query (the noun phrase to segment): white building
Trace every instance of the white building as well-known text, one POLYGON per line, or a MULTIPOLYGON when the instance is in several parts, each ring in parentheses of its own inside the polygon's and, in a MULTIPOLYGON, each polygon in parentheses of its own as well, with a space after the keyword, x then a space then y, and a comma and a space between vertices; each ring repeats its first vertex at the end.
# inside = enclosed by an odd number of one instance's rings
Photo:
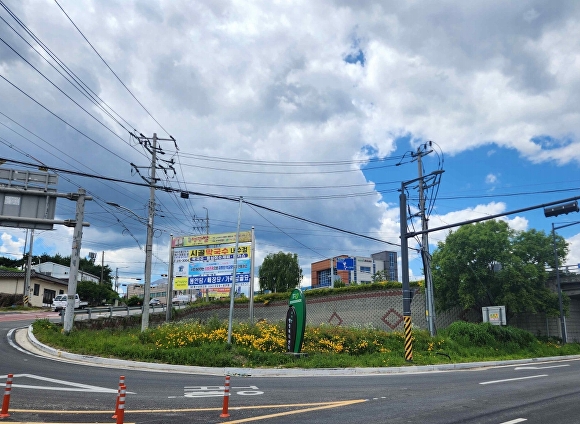
MULTIPOLYGON (((37 272, 45 275, 60 279, 68 280, 70 271, 70 267, 58 264, 51 262, 46 262, 38 264, 32 266, 32 269, 37 272)), ((88 281, 96 283, 100 283, 100 278, 92 274, 83 271, 79 269, 77 275, 77 282, 84 281, 88 281)))

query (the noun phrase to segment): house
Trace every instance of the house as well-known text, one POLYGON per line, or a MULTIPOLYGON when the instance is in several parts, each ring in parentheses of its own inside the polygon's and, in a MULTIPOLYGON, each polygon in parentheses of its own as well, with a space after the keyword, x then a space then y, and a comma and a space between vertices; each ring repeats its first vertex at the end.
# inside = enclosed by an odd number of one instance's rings
MULTIPOLYGON (((31 270, 30 281, 29 303, 35 307, 47 307, 52 303, 52 299, 58 294, 62 294, 67 292, 68 284, 68 279, 66 280, 47 275, 31 270)), ((0 270, 0 293, 13 294, 24 294, 25 277, 26 271, 14 271, 0 270)))
MULTIPOLYGON (((69 277, 70 267, 51 262, 43 262, 45 263, 36 264, 32 266, 32 270, 43 274, 61 279, 65 279, 68 281, 69 277)), ((100 283, 100 278, 92 274, 86 272, 79 269, 77 275, 77 282, 84 281, 90 281, 96 283, 100 283)))

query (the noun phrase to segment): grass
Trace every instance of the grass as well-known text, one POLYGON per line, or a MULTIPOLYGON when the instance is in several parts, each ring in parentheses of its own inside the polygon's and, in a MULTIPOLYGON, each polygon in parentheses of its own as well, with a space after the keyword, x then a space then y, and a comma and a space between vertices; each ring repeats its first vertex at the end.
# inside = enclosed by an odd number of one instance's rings
MULTIPOLYGON (((74 330, 64 335, 61 326, 45 319, 33 322, 33 331, 36 338, 44 344, 74 353, 149 362, 214 367, 334 368, 404 366, 411 364, 404 359, 404 337, 402 333, 384 331, 371 328, 345 328, 327 325, 306 328, 302 352, 308 355, 298 358, 286 354, 284 323, 260 322, 254 325, 243 323, 234 324, 232 328, 232 344, 227 344, 228 330, 227 322, 219 322, 216 318, 205 323, 192 320, 166 324, 142 332, 138 329, 74 330)), ((427 331, 413 330, 413 365, 427 365, 529 358, 580 354, 580 343, 562 345, 558 339, 538 339, 528 332, 516 328, 461 322, 456 322, 432 338, 427 331)))

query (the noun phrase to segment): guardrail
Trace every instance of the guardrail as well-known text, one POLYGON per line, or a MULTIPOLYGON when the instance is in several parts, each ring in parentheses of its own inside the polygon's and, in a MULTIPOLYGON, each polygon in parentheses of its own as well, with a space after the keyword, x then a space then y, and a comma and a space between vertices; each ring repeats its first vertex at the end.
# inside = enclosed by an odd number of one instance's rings
MULTIPOLYGON (((116 312, 116 316, 131 315, 131 311, 142 313, 144 307, 140 306, 133 307, 125 306, 110 306, 106 307, 99 307, 79 309, 75 309, 74 313, 74 317, 86 315, 86 319, 90 320, 95 316, 100 317, 107 316, 112 318, 116 312)), ((155 313, 155 311, 160 312, 166 311, 166 305, 150 305, 149 308, 150 312, 155 313)), ((61 323, 64 324, 64 309, 60 311, 61 323)))

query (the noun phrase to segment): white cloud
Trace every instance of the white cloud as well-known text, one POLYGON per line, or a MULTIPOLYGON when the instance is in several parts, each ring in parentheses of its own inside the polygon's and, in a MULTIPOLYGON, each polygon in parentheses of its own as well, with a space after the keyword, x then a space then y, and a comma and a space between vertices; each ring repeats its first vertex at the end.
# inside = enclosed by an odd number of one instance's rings
MULTIPOLYGON (((53 3, 27 0, 11 5, 20 18, 123 119, 128 129, 168 139, 165 129, 177 139, 181 156, 175 165, 181 189, 248 201, 305 218, 398 243, 398 215, 397 194, 366 180, 357 163, 338 167, 340 161, 368 160, 369 150, 379 157, 390 157, 401 148, 401 137, 415 145, 426 140, 435 140, 448 157, 486 145, 499 162, 504 150, 516 151, 526 163, 580 164, 577 132, 579 103, 576 94, 580 81, 580 31, 577 2, 562 2, 530 6, 507 2, 469 2, 386 4, 363 1, 278 2, 196 1, 122 2, 64 1, 60 3, 123 82, 163 127, 145 112, 106 67, 53 3), (344 61, 350 53, 364 56, 364 65, 344 61), (283 167, 288 162, 302 163, 302 167, 283 167)), ((4 49, 0 61, 4 76, 76 128, 71 128, 2 81, 0 85, 0 110, 44 138, 26 140, 0 129, 19 151, 0 144, 7 156, 32 162, 31 155, 54 166, 140 182, 130 163, 135 163, 145 175, 149 154, 133 141, 131 147, 125 130, 87 101, 4 26, 5 38, 86 109, 99 115, 115 134, 96 123, 11 52, 4 49)), ((134 237, 144 246, 145 226, 118 214, 121 226, 103 204, 111 200, 133 209, 140 216, 145 217, 148 189, 71 176, 72 184, 61 176, 59 191, 75 192, 81 184, 96 198, 88 204, 83 252, 102 251, 120 264, 144 261, 134 237)), ((270 251, 300 250, 306 276, 309 263, 335 253, 373 253, 380 244, 356 238, 320 236, 319 228, 267 213, 263 216, 245 205, 241 225, 256 226, 260 259, 270 251)), ((202 207, 208 207, 212 232, 231 232, 236 225, 237 202, 191 195, 189 203, 158 191, 159 214, 154 249, 158 274, 167 255, 165 244, 169 233, 193 232, 192 215, 203 216, 202 207)), ((448 201, 428 223, 433 227, 506 211, 506 203, 493 202, 467 207, 448 201)), ((71 250, 71 229, 60 228, 39 237, 39 246, 65 254, 71 250)), ((497 185, 509 181, 509 170, 486 170, 477 181, 497 185)), ((405 180, 402 168, 385 168, 382 183, 405 180)), ((59 216, 74 217, 73 202, 59 201, 59 216)), ((508 219, 513 228, 527 228, 528 222, 524 216, 508 219)), ((1 239, 4 252, 19 247, 13 239, 1 239)), ((172 158, 173 142, 162 141, 166 159, 172 158)), ((442 232, 431 235, 433 242, 445 236, 442 232)), ((160 182, 177 186, 176 178, 160 182)))

